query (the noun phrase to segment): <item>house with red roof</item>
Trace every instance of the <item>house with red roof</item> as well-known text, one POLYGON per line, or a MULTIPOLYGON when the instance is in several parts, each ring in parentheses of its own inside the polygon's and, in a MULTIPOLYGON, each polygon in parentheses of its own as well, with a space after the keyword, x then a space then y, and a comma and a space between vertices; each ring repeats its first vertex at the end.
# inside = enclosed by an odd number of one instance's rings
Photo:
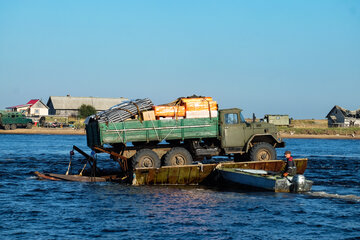
POLYGON ((18 105, 10 107, 5 108, 15 112, 21 112, 28 116, 44 116, 48 115, 49 109, 49 107, 43 103, 40 99, 32 99, 26 104, 18 105))

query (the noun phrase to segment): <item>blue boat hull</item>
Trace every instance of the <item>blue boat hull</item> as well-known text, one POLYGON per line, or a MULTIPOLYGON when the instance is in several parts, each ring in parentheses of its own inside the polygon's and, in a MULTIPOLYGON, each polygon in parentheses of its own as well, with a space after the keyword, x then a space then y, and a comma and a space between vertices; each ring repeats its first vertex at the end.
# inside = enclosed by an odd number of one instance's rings
POLYGON ((223 170, 218 170, 222 178, 228 181, 239 184, 257 188, 265 189, 273 191, 275 191, 276 179, 274 178, 268 178, 260 176, 241 173, 242 172, 229 171, 225 169, 223 170))

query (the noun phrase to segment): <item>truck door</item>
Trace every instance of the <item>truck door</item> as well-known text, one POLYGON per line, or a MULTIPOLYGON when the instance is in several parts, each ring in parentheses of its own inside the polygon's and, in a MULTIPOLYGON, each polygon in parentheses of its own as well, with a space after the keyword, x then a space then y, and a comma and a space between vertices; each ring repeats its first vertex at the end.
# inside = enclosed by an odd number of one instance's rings
POLYGON ((234 149, 235 151, 238 150, 240 151, 241 149, 245 144, 245 131, 246 125, 247 124, 242 121, 243 120, 240 115, 240 111, 235 111, 231 112, 228 111, 224 112, 220 112, 221 130, 221 142, 222 148, 240 148, 238 149, 234 149))

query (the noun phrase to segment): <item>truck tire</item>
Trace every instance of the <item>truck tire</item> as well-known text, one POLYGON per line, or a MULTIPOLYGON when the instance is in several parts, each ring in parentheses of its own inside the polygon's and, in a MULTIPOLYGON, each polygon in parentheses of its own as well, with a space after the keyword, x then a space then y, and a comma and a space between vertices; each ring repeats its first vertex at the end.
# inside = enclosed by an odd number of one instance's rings
POLYGON ((9 124, 5 124, 4 126, 4 130, 10 130, 10 125, 9 124))
POLYGON ((180 147, 175 147, 165 154, 164 161, 165 166, 175 166, 188 165, 192 164, 193 160, 193 159, 190 153, 187 149, 180 147))
POLYGON ((250 151, 250 155, 249 153, 250 159, 250 161, 262 161, 275 160, 276 158, 276 152, 273 146, 268 143, 264 142, 260 142, 260 143, 255 144, 253 148, 250 151))
POLYGON ((17 128, 16 124, 11 124, 10 126, 11 130, 15 130, 17 128))
POLYGON ((27 123, 26 125, 26 129, 31 129, 32 128, 32 124, 31 123, 27 123))
POLYGON ((133 168, 160 168, 161 164, 161 162, 158 155, 153 151, 149 149, 142 149, 138 151, 137 151, 133 158, 132 162, 133 168))

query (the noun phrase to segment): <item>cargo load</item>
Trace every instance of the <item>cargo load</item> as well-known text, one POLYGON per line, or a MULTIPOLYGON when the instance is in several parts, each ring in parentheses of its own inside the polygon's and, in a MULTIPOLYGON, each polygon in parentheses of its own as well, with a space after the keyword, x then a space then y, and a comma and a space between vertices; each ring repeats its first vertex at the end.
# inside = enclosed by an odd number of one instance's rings
POLYGON ((134 118, 138 116, 141 116, 141 113, 145 111, 152 110, 153 104, 151 100, 147 98, 143 99, 138 99, 131 101, 127 101, 123 102, 95 115, 88 117, 85 122, 86 123, 92 118, 94 118, 100 122, 101 123, 118 122, 122 122, 128 119, 134 118))
POLYGON ((218 117, 218 111, 200 110, 202 111, 186 111, 186 117, 187 119, 192 118, 211 118, 218 117))
POLYGON ((185 118, 210 118, 218 116, 218 105, 216 101, 214 101, 212 97, 182 97, 170 103, 162 105, 153 106, 155 113, 156 119, 161 120, 166 120, 170 118, 176 119, 184 117, 185 118))
POLYGON ((217 111, 218 107, 217 108, 217 103, 216 101, 198 100, 200 101, 195 101, 185 102, 184 104, 186 111, 195 111, 210 110, 217 111))
POLYGON ((142 114, 142 119, 145 121, 149 121, 156 120, 154 111, 152 110, 150 111, 143 111, 142 114))
POLYGON ((171 106, 162 105, 158 106, 153 106, 153 109, 156 117, 185 117, 185 106, 181 106, 177 105, 178 106, 171 106))
POLYGON ((112 107, 106 110, 88 118, 85 123, 87 123, 91 117, 99 121, 99 123, 117 123, 132 119, 138 119, 141 121, 168 120, 173 119, 179 120, 183 119, 206 118, 218 118, 218 105, 216 101, 214 101, 212 97, 199 97, 181 97, 170 103, 159 105, 154 105, 151 100, 147 98, 143 99, 138 99, 131 101, 127 101, 112 107))

